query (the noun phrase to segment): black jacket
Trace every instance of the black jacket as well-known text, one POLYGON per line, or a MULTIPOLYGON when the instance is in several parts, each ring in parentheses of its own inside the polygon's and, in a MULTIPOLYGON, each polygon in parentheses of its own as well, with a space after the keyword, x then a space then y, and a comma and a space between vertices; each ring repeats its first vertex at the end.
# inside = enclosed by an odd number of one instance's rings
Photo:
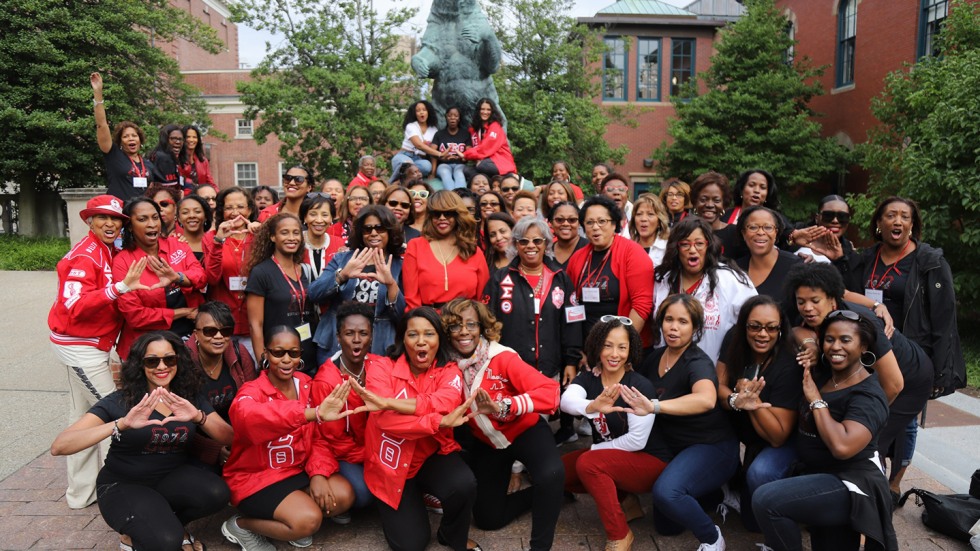
POLYGON ((544 264, 547 289, 542 289, 541 312, 537 317, 534 312, 534 290, 518 269, 520 260, 516 257, 509 265, 493 273, 485 288, 485 299, 494 315, 503 325, 499 342, 515 350, 524 362, 535 367, 545 375, 551 377, 561 374, 566 365, 578 365, 583 337, 582 332, 583 322, 565 323, 566 308, 572 305, 571 301, 574 296, 574 289, 570 279, 560 265, 550 258, 546 258, 544 264))

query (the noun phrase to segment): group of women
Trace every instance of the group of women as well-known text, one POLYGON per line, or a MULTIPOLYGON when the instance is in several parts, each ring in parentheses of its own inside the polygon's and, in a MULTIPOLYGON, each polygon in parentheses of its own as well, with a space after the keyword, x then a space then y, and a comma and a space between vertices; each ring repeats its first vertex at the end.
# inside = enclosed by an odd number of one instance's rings
MULTIPOLYGON (((418 173, 372 192, 369 185, 353 184, 338 195, 314 191, 314 174, 300 165, 285 171, 280 199, 269 189, 225 188, 213 200, 157 187, 124 203, 112 194, 93 198, 81 214, 92 231, 59 263, 59 296, 49 315, 53 347, 70 371, 73 423, 52 445, 53 454, 70 454, 68 505, 81 508, 95 501, 126 549, 203 549, 185 526, 231 502, 238 512, 221 525, 224 536, 248 551, 274 549, 268 538, 308 547, 324 519, 348 524, 351 510, 375 506, 391 549, 423 550, 432 536, 426 509, 443 513, 435 537, 453 550, 478 549, 468 526, 494 531, 531 512, 530 549, 551 549, 565 493, 592 495, 612 551, 632 548, 631 522, 646 516, 636 495, 652 492, 653 524, 659 534, 693 533, 703 551, 725 549, 725 537, 701 504, 721 501, 774 549, 801 549, 800 522, 810 525, 813 549, 857 549, 862 533, 869 548, 895 549, 891 499, 914 445, 914 420, 936 385, 948 393, 956 383, 933 376, 960 365, 950 270, 938 251, 918 239, 923 225, 914 201, 892 197, 880 203, 871 220, 876 245, 860 254, 844 238, 851 211, 839 196, 824 199, 813 223, 791 227, 777 209, 775 181, 765 170, 747 171, 731 190, 724 175, 707 172, 692 183, 668 180, 661 191, 628 198, 629 179, 600 164, 592 172, 599 195, 579 199, 565 163, 555 163, 552 181, 533 194, 495 158, 506 173, 489 180, 482 171, 467 188, 435 191, 418 173), (572 440, 577 416, 592 444, 562 456, 555 444, 572 440), (882 471, 885 455, 892 456, 892 487, 882 471), (111 350, 122 360, 121 373, 112 374, 111 350), (103 467, 97 444, 111 438, 103 467)), ((405 139, 423 152, 434 111, 421 101, 408 110, 424 141, 405 139)), ((494 105, 481 103, 477 115, 492 134, 494 105)), ((373 171, 373 161, 362 160, 359 174, 373 171)))

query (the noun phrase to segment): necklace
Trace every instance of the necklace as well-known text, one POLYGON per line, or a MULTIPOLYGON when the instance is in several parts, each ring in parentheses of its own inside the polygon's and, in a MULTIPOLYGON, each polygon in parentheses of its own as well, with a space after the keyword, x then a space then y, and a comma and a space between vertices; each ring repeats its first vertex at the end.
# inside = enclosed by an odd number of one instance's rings
POLYGON ((860 367, 859 369, 855 369, 852 373, 840 381, 837 381, 833 374, 831 376, 834 387, 836 389, 842 384, 848 380, 861 371, 860 367))
POLYGON ((352 377, 362 386, 364 385, 364 366, 363 363, 361 368, 360 373, 356 374, 346 367, 345 363, 342 356, 337 360, 339 361, 341 370, 349 376, 352 377))
POLYGON ((663 358, 665 363, 664 376, 668 373, 676 363, 679 358, 679 354, 676 358, 675 356, 673 363, 667 364, 669 352, 670 354, 670 349, 667 349, 664 354, 663 358))
POLYGON ((451 256, 452 251, 450 250, 449 254, 443 254, 442 246, 442 242, 436 241, 432 243, 438 244, 439 252, 442 258, 440 259, 444 269, 444 291, 448 291, 448 270, 449 256, 451 256))
POLYGON ((543 272, 543 265, 538 267, 537 271, 532 271, 528 269, 521 263, 519 266, 519 271, 524 275, 541 275, 543 272))
POLYGON ((200 348, 200 343, 197 343, 198 356, 203 369, 208 373, 209 378, 214 379, 214 373, 222 366, 223 362, 221 357, 219 355, 217 363, 213 367, 209 369, 205 366, 204 361, 205 357, 200 348))

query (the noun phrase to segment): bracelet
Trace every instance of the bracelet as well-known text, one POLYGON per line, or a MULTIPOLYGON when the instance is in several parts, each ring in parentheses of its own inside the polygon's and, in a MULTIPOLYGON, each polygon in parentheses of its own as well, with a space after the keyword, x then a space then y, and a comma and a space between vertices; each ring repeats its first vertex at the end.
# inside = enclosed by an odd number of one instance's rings
POLYGON ((816 340, 813 338, 806 338, 802 341, 801 346, 804 346, 808 344, 816 344, 816 340))
POLYGON ((342 280, 342 270, 338 270, 335 276, 335 280, 337 285, 339 286, 343 284, 346 280, 342 280))
POLYGON ((661 410, 660 400, 656 398, 653 402, 654 411, 652 412, 655 414, 659 414, 661 410))
POLYGON ((818 409, 827 408, 830 407, 826 401, 822 399, 817 399, 819 400, 815 400, 809 404, 810 411, 818 409))
POLYGON ((131 290, 124 282, 120 281, 115 283, 114 287, 116 291, 119 295, 125 294, 131 290))
POLYGON ((206 422, 207 418, 207 415, 203 412, 204 411, 199 409, 200 414, 201 412, 201 417, 200 421, 195 421, 195 422, 199 427, 203 427, 206 422))
POLYGON ((877 307, 881 306, 881 303, 876 301, 875 301, 871 307, 872 311, 876 311, 877 307))
POLYGON ((320 415, 318 407, 314 407, 316 422, 320 425, 323 421, 320 415))
POLYGON ((116 441, 121 441, 121 430, 119 429, 118 420, 113 420, 113 427, 111 435, 112 439, 116 441))
POLYGON ((216 236, 215 236, 213 240, 213 243, 219 245, 223 244, 226 240, 227 239, 220 238, 216 236))
POLYGON ((178 276, 177 285, 182 287, 185 280, 185 278, 183 272, 178 272, 178 276))
POLYGON ((94 106, 101 105, 105 103, 104 100, 97 100, 93 99, 93 104, 94 106))
POLYGON ((732 411, 741 411, 741 409, 736 406, 735 402, 740 394, 736 392, 732 392, 728 398, 728 405, 732 411))
POLYGON ((507 419, 510 414, 512 404, 512 400, 508 397, 506 397, 499 402, 501 407, 500 411, 493 415, 496 419, 501 420, 507 419))

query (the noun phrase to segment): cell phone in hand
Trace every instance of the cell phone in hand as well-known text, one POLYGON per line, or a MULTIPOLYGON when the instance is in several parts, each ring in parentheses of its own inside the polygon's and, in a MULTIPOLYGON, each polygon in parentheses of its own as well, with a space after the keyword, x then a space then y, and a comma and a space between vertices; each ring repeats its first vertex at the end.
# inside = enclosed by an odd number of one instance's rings
POLYGON ((750 380, 756 379, 759 375, 761 368, 761 364, 755 363, 746 367, 743 374, 743 378, 750 380))

